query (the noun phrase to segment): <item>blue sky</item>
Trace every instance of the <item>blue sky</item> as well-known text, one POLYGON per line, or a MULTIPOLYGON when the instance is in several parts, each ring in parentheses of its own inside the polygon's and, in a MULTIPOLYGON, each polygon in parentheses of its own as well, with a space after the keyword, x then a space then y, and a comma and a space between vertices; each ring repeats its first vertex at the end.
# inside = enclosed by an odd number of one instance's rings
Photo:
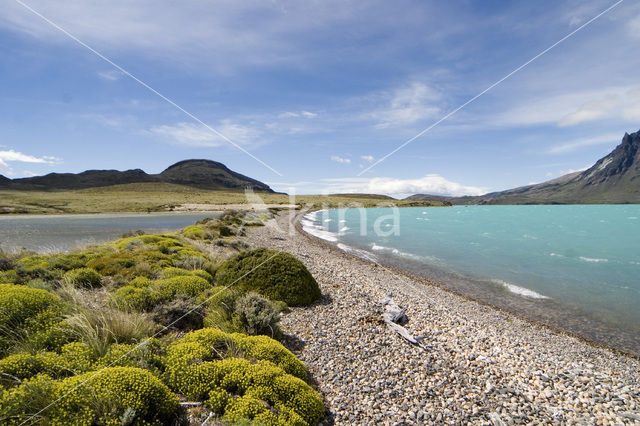
POLYGON ((108 58, 270 166, 266 167, 212 132, 13 0, 6 0, 0 15, 0 173, 13 178, 56 172, 140 168, 153 174, 182 159, 205 158, 221 161, 234 170, 268 183, 276 190, 301 193, 374 192, 399 196, 419 192, 439 194, 476 194, 544 181, 590 165, 618 145, 624 133, 640 129, 640 2, 625 1, 386 160, 363 172, 373 163, 610 6, 614 1, 308 1, 164 1, 20 0, 108 58))

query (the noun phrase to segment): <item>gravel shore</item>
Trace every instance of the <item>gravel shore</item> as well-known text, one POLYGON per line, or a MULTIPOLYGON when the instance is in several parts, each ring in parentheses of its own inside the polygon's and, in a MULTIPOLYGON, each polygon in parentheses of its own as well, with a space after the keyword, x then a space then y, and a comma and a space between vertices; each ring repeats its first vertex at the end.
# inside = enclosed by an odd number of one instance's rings
POLYGON ((282 321, 282 327, 287 336, 284 342, 307 366, 328 407, 327 424, 430 424, 434 423, 481 424, 640 424, 640 361, 617 354, 469 300, 417 279, 352 256, 298 230, 292 232, 289 213, 283 212, 267 226, 250 230, 246 238, 248 245, 287 251, 300 259, 316 278, 323 292, 323 299, 309 308, 294 308, 282 321), (424 343, 432 348, 425 351, 406 342, 380 321, 381 303, 390 291, 400 305, 406 308, 409 321, 406 327, 414 336, 425 336, 424 343))

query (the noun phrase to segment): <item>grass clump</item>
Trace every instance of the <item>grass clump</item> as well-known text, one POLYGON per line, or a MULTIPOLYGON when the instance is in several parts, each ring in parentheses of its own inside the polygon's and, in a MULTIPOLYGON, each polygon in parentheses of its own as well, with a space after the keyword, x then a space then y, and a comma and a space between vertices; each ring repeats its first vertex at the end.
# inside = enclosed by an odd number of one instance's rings
POLYGON ((291 306, 303 306, 308 305, 319 298, 321 294, 318 284, 310 273, 300 261, 290 254, 261 248, 244 252, 222 264, 217 270, 215 278, 218 285, 225 286, 233 284, 248 291, 254 291, 272 300, 283 301, 291 306))
POLYGON ((137 343, 154 334, 158 327, 148 315, 135 312, 127 312, 111 307, 103 307, 99 309, 83 309, 68 318, 65 322, 77 340, 86 344, 98 357, 106 354, 112 344, 137 343))

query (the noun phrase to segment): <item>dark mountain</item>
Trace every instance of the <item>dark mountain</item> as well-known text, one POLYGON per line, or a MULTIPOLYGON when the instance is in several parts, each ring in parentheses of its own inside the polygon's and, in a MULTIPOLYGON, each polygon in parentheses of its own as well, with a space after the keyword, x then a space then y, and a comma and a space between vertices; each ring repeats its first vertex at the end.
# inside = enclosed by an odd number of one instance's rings
POLYGON ((161 181, 172 183, 199 187, 209 189, 234 188, 244 188, 249 187, 258 191, 262 191, 273 192, 269 186, 261 182, 228 169, 224 164, 208 160, 185 160, 172 165, 157 176, 161 181))
POLYGON ((407 198, 412 200, 437 199, 451 202, 455 204, 578 204, 601 203, 640 203, 640 131, 632 134, 625 134, 621 143, 608 155, 597 161, 594 166, 585 171, 572 173, 550 181, 539 184, 526 186, 504 191, 491 193, 476 197, 440 197, 423 194, 417 194, 407 198))
POLYGON ((13 180, 2 177, 0 179, 0 186, 5 189, 28 190, 59 190, 82 189, 134 183, 155 182, 172 183, 206 189, 239 189, 250 188, 257 191, 273 192, 268 185, 230 170, 224 164, 214 161, 202 160, 187 160, 176 163, 159 174, 148 174, 139 169, 123 171, 111 170, 89 170, 78 174, 64 173, 51 173, 47 175, 13 180))

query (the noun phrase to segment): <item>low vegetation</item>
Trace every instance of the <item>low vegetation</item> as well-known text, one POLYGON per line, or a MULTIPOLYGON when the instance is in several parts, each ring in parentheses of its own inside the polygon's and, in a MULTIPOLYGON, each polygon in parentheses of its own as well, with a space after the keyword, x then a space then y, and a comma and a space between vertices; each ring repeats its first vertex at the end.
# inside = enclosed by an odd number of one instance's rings
MULTIPOLYGON (((183 185, 157 183, 137 183, 79 190, 42 191, 38 190, 0 190, 0 213, 20 214, 35 213, 55 214, 66 213, 144 212, 152 212, 172 210, 183 204, 209 204, 218 205, 247 204, 247 197, 243 191, 217 190, 206 190, 183 185)), ((361 194, 337 194, 328 196, 316 195, 301 195, 292 200, 288 195, 275 193, 258 193, 259 197, 267 204, 279 204, 283 205, 296 204, 301 208, 337 207, 352 204, 368 207, 375 207, 383 203, 391 202, 399 206, 439 206, 449 204, 441 201, 398 200, 377 195, 361 194)))
POLYGON ((282 336, 278 322, 287 305, 304 306, 320 297, 318 285, 302 263, 289 254, 262 250, 246 251, 240 238, 246 226, 261 226, 268 215, 228 213, 217 219, 195 224, 171 235, 134 235, 78 252, 47 255, 24 253, 9 255, 0 252, 0 424, 88 424, 159 425, 200 423, 208 418, 222 424, 273 424, 314 425, 324 417, 323 399, 308 385, 306 367, 277 340, 282 336))

